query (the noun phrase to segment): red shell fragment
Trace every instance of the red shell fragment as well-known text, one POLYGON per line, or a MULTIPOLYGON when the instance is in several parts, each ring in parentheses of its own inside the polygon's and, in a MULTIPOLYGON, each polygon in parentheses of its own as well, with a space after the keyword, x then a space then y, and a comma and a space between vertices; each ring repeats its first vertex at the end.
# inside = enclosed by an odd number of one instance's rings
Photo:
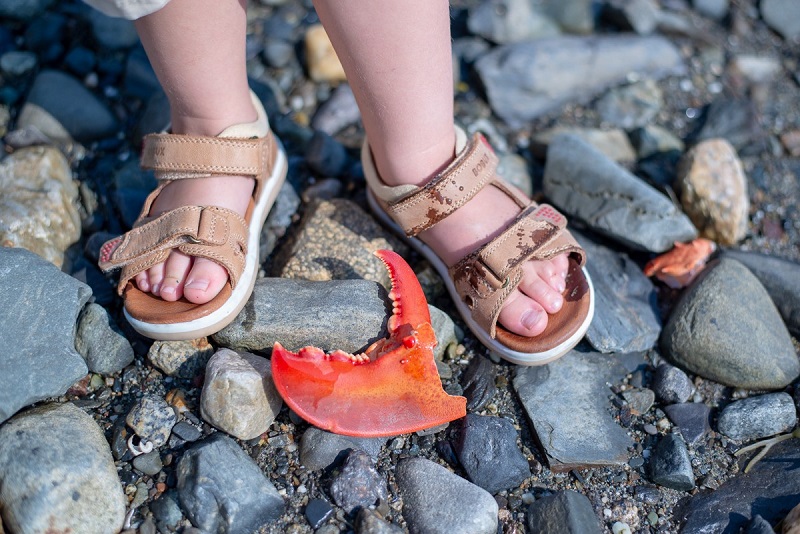
POLYGON ((395 312, 389 322, 390 338, 376 342, 362 355, 355 356, 339 351, 328 354, 317 348, 307 347, 294 354, 276 343, 272 355, 272 374, 277 390, 290 407, 301 417, 320 428, 341 434, 362 437, 392 436, 433 427, 466 416, 466 398, 449 395, 443 390, 433 356, 436 341, 424 295, 412 270, 398 255, 390 251, 377 251, 377 255, 385 262, 390 272, 393 288, 391 293, 395 306, 395 312))
POLYGON ((690 284, 704 268, 707 260, 716 249, 716 243, 704 238, 699 238, 687 243, 675 242, 673 249, 651 260, 645 265, 644 274, 649 277, 654 276, 665 283, 670 287, 675 289, 684 287, 690 284))

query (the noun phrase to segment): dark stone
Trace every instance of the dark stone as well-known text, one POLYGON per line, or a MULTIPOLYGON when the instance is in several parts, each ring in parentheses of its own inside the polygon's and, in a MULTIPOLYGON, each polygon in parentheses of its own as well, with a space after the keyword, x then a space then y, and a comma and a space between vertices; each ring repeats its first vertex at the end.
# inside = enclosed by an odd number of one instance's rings
POLYGON ((312 120, 311 126, 314 130, 318 130, 326 133, 330 135, 334 135, 348 126, 357 122, 360 118, 360 112, 358 107, 352 90, 348 84, 345 83, 340 85, 334 90, 329 98, 319 107, 312 120))
POLYGON ((681 434, 688 444, 692 445, 696 443, 706 436, 710 429, 709 419, 710 417, 710 408, 702 403, 686 403, 682 404, 673 404, 662 408, 672 422, 677 426, 681 434))
POLYGON ((717 262, 712 262, 694 284, 688 288, 674 308, 667 324, 662 332, 660 343, 663 354, 684 369, 727 385, 752 389, 776 389, 784 387, 800 375, 800 364, 788 332, 766 291, 752 274, 741 264, 734 260, 724 258, 717 262), (743 308, 749 312, 743 315, 743 308))
POLYGON ((185 421, 179 421, 172 429, 172 434, 177 436, 184 440, 189 442, 196 441, 202 437, 201 431, 193 425, 185 421))
POLYGON ((565 134, 557 136, 549 145, 543 185, 545 195, 563 212, 587 224, 591 229, 634 249, 660 253, 671 249, 676 241, 688 241, 697 237, 697 232, 688 218, 666 197, 613 161, 577 136, 565 134))
POLYGON ((318 529, 333 513, 333 508, 330 503, 325 500, 316 498, 310 500, 306 506, 304 514, 312 529, 318 529))
POLYGON ((64 62, 67 67, 78 76, 85 76, 91 72, 96 63, 96 57, 93 51, 87 48, 79 46, 71 49, 64 59, 64 62))
POLYGON ((277 520, 283 513, 285 506, 280 495, 255 462, 230 438, 218 432, 191 447, 179 461, 177 468, 177 487, 180 503, 191 523, 206 532, 252 532, 277 520))
POLYGON ((314 427, 310 427, 303 434, 300 445, 300 463, 311 471, 326 469, 338 464, 353 450, 360 450, 368 453, 372 459, 376 459, 381 449, 386 442, 387 438, 361 438, 339 435, 324 431, 314 427))
MULTIPOLYGON (((800 471, 797 467, 800 463, 800 440, 792 439, 775 445, 747 474, 741 473, 722 484, 718 489, 709 493, 699 493, 675 510, 675 521, 682 525, 681 532, 717 532, 727 534, 736 534, 757 514, 773 525, 784 518, 797 504, 797 496, 800 492, 800 471)), ((754 452, 745 457, 748 461, 754 452)))
POLYGON ((454 447, 459 460, 470 480, 490 493, 495 494, 502 490, 517 487, 527 478, 531 476, 530 468, 527 460, 517 446, 517 432, 509 421, 504 418, 469 414, 462 420, 459 438, 454 447))
POLYGON ((645 35, 652 33, 656 29, 660 13, 658 4, 652 0, 614 0, 606 4, 603 14, 603 17, 622 29, 627 30, 632 30, 638 34, 645 35))
POLYGON ((104 49, 115 50, 129 48, 138 43, 139 39, 136 30, 132 21, 124 18, 107 16, 98 10, 90 10, 88 18, 91 25, 92 33, 100 46, 104 49))
POLYGON ((157 526, 162 532, 166 530, 175 530, 179 522, 183 519, 183 515, 177 502, 173 491, 163 494, 157 499, 148 505, 153 514, 157 522, 157 526))
POLYGON ((52 4, 54 0, 5 0, 0 3, 0 17, 6 17, 18 20, 29 20, 40 14, 52 4))
POLYGON ((718 98, 706 107, 700 121, 701 127, 690 135, 689 140, 692 144, 708 139, 721 138, 728 140, 742 155, 755 155, 763 151, 766 146, 766 137, 760 125, 758 113, 754 103, 747 99, 718 98))
POLYGON ((546 532, 572 534, 590 534, 603 532, 602 528, 587 497, 572 490, 566 490, 538 499, 529 506, 527 512, 527 525, 530 532, 546 532))
POLYGON ((463 395, 467 400, 467 410, 471 412, 479 411, 484 408, 497 392, 497 388, 495 384, 496 372, 495 367, 487 357, 475 356, 470 362, 467 368, 462 375, 460 382, 463 389, 463 395))
POLYGON ((734 250, 726 250, 721 253, 721 257, 734 259, 745 265, 758 279, 767 291, 777 308, 789 331, 797 337, 800 337, 800 264, 765 254, 734 250))
POLYGON ((349 165, 349 157, 344 146, 335 139, 326 133, 321 131, 315 131, 311 139, 306 148, 305 154, 307 163, 312 170, 319 175, 325 177, 338 177, 342 175, 349 165))
POLYGON ((661 331, 661 322, 658 310, 656 290, 652 283, 642 272, 640 267, 625 254, 618 253, 590 239, 586 236, 573 231, 574 235, 591 259, 587 263, 586 267, 593 284, 595 295, 595 315, 586 334, 586 339, 595 349, 605 353, 613 352, 618 353, 645 351, 655 346, 661 331))
POLYGON ((17 280, 14 284, 2 284, 0 291, 0 346, 4 347, 0 361, 0 424, 24 406, 50 397, 61 395, 74 383, 89 372, 85 361, 75 349, 75 327, 79 313, 91 296, 90 289, 32 252, 19 248, 0 247, 0 270, 6 280, 17 280))
POLYGON ((752 520, 748 526, 743 532, 743 534, 775 534, 775 532, 771 525, 764 518, 759 515, 755 515, 752 520))
POLYGON ((650 461, 650 475, 653 482, 660 485, 681 491, 688 491, 695 487, 694 475, 686 446, 682 438, 675 434, 668 434, 661 439, 653 451, 650 461))
POLYGON ((719 416, 717 424, 719 432, 732 439, 746 441, 755 440, 768 437, 788 431, 795 427, 797 419, 797 413, 793 399, 788 393, 781 392, 757 396, 733 402, 724 408, 719 416))
POLYGON ((334 502, 349 514, 357 507, 367 507, 375 504, 380 500, 386 500, 388 496, 385 478, 377 471, 372 460, 368 454, 359 450, 353 450, 349 454, 341 471, 332 479, 330 492, 334 502))
POLYGON ((693 392, 694 387, 691 381, 684 371, 668 364, 660 364, 657 369, 653 381, 652 388, 656 396, 662 403, 666 404, 683 403, 687 401, 693 392))
POLYGON ((609 391, 607 383, 619 383, 628 371, 613 357, 597 353, 584 353, 573 350, 560 359, 542 367, 518 367, 513 382, 514 387, 531 421, 535 433, 544 450, 551 470, 561 472, 577 469, 607 465, 623 465, 629 460, 628 448, 634 444, 627 433, 615 423, 609 412, 609 391))

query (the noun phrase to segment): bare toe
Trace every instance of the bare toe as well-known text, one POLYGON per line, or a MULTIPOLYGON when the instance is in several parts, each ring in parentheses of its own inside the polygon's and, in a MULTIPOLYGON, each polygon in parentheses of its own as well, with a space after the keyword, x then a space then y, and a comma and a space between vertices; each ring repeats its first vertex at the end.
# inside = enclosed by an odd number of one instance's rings
POLYGON ((531 337, 541 334, 546 328, 548 320, 546 311, 535 301, 519 292, 519 290, 514 290, 509 297, 500 313, 498 320, 504 327, 512 332, 522 336, 531 337))
POLYGON ((228 278, 227 271, 220 265, 204 258, 196 258, 186 280, 183 290, 184 297, 191 302, 198 304, 202 304, 210 301, 217 295, 227 282, 228 278))
POLYGON ((164 263, 160 263, 150 267, 147 272, 150 290, 154 295, 158 295, 160 291, 160 287, 163 280, 164 274, 164 263))
POLYGON ((135 283, 139 290, 145 292, 149 292, 150 288, 148 277, 148 271, 143 271, 136 275, 134 278, 135 283))
POLYGON ((562 294, 563 288, 555 289, 552 282, 560 281, 563 285, 563 279, 556 275, 553 275, 548 272, 543 276, 539 273, 542 262, 528 262, 523 267, 523 279, 518 289, 526 296, 538 303, 547 313, 552 314, 558 312, 563 305, 564 301, 562 294))
POLYGON ((192 258, 177 250, 173 250, 164 264, 164 277, 160 289, 159 296, 166 301, 177 301, 183 294, 183 287, 188 274, 192 265, 192 258))

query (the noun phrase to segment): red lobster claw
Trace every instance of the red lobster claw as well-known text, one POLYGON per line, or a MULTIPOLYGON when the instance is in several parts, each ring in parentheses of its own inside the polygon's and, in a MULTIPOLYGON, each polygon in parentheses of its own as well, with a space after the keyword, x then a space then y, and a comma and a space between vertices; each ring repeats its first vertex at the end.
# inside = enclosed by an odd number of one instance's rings
POLYGON ((275 342, 271 359, 273 380, 280 394, 289 406, 304 419, 318 427, 335 433, 361 437, 376 437, 393 436, 429 428, 466 416, 466 398, 449 395, 443 390, 432 352, 436 342, 425 297, 413 271, 401 257, 392 251, 380 250, 375 253, 387 266, 392 282, 393 316, 388 320, 389 337, 373 344, 363 354, 353 355, 338 350, 328 354, 315 347, 304 347, 296 355, 275 342))

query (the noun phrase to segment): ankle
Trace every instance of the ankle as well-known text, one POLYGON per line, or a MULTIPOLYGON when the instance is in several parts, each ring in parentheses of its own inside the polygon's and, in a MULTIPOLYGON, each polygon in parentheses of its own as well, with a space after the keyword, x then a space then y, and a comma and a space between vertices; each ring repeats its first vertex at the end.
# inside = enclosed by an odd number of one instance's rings
POLYGON ((440 138, 435 142, 424 147, 405 150, 383 144, 374 144, 370 141, 377 172, 383 182, 388 186, 409 185, 423 186, 451 163, 455 156, 455 134, 451 128, 449 135, 440 138))

